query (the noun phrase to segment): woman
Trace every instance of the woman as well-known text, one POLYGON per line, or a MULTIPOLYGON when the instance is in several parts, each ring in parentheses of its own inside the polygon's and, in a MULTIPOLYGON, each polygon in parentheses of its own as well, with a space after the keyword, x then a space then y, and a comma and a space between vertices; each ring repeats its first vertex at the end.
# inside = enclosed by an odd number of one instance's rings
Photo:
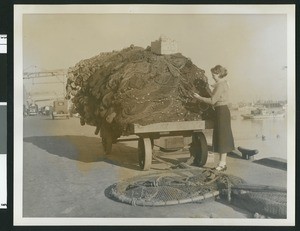
POLYGON ((212 76, 216 83, 213 85, 214 89, 210 98, 203 97, 196 93, 193 93, 193 97, 198 100, 214 106, 216 114, 214 120, 213 141, 213 151, 220 154, 220 160, 218 165, 215 169, 219 171, 224 171, 227 169, 226 164, 227 152, 234 150, 234 142, 231 127, 231 119, 230 112, 228 106, 228 91, 229 87, 226 79, 225 78, 227 75, 227 70, 223 67, 220 64, 211 69, 212 76))

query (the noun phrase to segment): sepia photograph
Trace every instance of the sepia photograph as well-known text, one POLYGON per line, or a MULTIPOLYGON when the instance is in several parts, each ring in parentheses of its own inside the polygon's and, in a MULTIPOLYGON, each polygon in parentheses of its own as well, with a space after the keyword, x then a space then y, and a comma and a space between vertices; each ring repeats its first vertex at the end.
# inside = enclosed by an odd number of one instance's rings
POLYGON ((276 5, 14 5, 14 225, 172 225, 196 226, 211 225, 287 226, 295 225, 295 5, 276 5))

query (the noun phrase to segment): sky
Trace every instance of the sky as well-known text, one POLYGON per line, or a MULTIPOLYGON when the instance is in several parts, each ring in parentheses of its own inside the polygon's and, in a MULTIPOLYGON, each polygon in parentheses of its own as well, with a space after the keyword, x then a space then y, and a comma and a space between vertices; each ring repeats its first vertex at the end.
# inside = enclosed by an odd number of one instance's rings
MULTIPOLYGON (((230 102, 235 103, 242 101, 271 100, 287 100, 287 19, 285 14, 177 14, 35 14, 25 14, 23 18, 23 71, 37 71, 59 69, 66 69, 73 66, 81 60, 90 58, 102 52, 108 52, 125 48, 132 44, 145 48, 163 35, 175 40, 178 45, 178 52, 191 59, 194 64, 205 71, 210 83, 214 83, 210 74, 210 68, 218 64, 228 68, 228 80, 230 84, 230 102)), ((55 87, 57 89, 64 89, 53 84, 42 84, 43 80, 34 80, 39 89, 55 87)), ((32 80, 26 82, 26 89, 33 90, 32 80)))

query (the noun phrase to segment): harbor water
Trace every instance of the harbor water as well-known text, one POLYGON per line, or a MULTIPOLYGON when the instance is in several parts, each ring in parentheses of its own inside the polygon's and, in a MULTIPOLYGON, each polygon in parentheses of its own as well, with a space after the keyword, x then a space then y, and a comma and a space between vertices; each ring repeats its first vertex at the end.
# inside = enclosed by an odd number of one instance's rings
POLYGON ((240 111, 231 110, 232 121, 231 121, 232 129, 236 147, 240 146, 246 148, 252 149, 256 149, 260 152, 256 155, 256 159, 275 157, 278 158, 287 159, 287 121, 286 116, 282 118, 276 118, 254 119, 243 119, 241 115, 243 113, 240 111))

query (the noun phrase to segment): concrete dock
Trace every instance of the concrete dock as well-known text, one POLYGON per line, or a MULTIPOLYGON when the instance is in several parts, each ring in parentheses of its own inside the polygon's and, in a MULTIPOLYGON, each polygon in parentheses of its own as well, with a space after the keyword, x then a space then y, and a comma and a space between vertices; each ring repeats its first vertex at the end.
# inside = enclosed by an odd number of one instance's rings
MULTIPOLYGON (((186 161, 189 157, 189 152, 180 150, 170 153, 157 153, 163 158, 164 162, 154 160, 150 171, 141 171, 138 164, 137 147, 137 141, 121 142, 113 145, 112 153, 105 156, 99 136, 94 135, 94 127, 88 126, 81 126, 78 118, 62 119, 53 120, 47 117, 40 116, 24 117, 23 187, 23 217, 66 217, 115 218, 253 218, 253 213, 219 200, 211 200, 201 203, 191 203, 172 206, 154 207, 145 207, 133 206, 111 200, 105 194, 105 190, 113 184, 133 176, 168 170, 174 164, 186 161)), ((285 187, 287 183, 287 170, 281 167, 284 161, 278 160, 259 162, 259 153, 254 161, 245 160, 234 155, 228 155, 228 169, 226 173, 241 177, 249 183, 285 187)), ((217 162, 217 156, 210 152, 207 167, 213 167, 217 162)))

